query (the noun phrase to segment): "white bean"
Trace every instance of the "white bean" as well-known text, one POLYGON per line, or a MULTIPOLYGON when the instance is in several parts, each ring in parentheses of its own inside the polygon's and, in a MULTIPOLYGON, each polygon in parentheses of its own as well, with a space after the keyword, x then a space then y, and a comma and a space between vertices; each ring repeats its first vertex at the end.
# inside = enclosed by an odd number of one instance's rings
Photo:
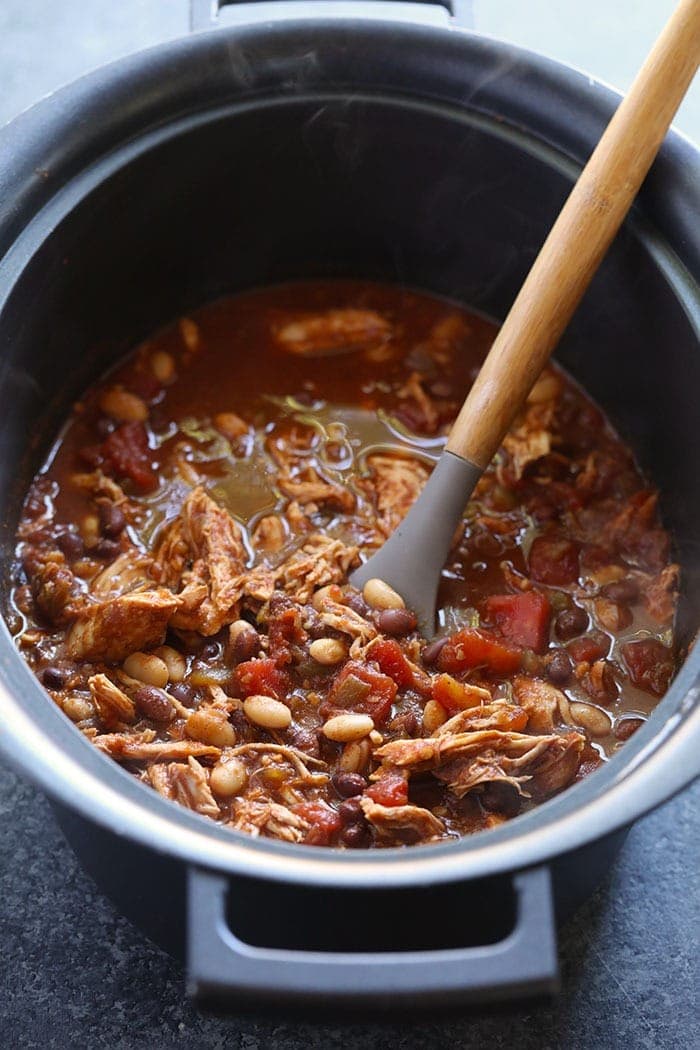
POLYGON ((365 583, 363 589, 363 596, 368 605, 375 609, 401 609, 405 608, 405 603, 402 597, 385 582, 377 578, 372 578, 365 583))
POLYGON ((223 798, 230 797, 240 794, 247 782, 248 776, 246 768, 242 761, 236 758, 226 761, 222 761, 213 767, 210 777, 210 787, 214 794, 223 798))
POLYGON ((325 723, 322 730, 324 735, 330 740, 337 742, 347 743, 360 740, 367 736, 374 728, 374 723, 370 715, 355 713, 348 713, 332 717, 325 723))
POLYGON ((154 650, 154 655, 161 659, 165 664, 168 670, 169 678, 171 682, 182 682, 186 673, 187 665, 185 657, 179 652, 172 647, 163 645, 154 650))
POLYGON ((123 668, 127 675, 146 684, 162 688, 166 685, 169 679, 168 667, 163 659, 151 653, 134 652, 124 661, 123 668))
POLYGON ((434 700, 429 700, 426 704, 423 713, 423 726, 430 735, 441 726, 447 719, 447 713, 444 707, 438 702, 434 700))
POLYGON ((253 695, 244 700, 243 709, 247 718, 253 723, 267 729, 285 729, 291 724, 292 718, 290 709, 283 703, 273 698, 262 695, 253 695))
POLYGON ((309 653, 316 662, 324 666, 332 666, 339 663, 347 657, 348 652, 347 647, 342 641, 332 638, 323 638, 313 641, 309 647, 309 653))
POLYGON ((605 712, 591 704, 574 701, 569 704, 571 714, 575 722, 584 728, 593 736, 600 737, 608 735, 612 730, 612 726, 610 718, 605 712))

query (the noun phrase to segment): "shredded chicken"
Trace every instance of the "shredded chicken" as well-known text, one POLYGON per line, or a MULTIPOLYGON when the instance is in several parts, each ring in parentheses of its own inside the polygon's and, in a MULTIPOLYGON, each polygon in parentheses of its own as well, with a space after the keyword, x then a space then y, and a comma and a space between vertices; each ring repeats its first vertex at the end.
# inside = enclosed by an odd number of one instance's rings
POLYGON ((310 465, 304 465, 293 475, 281 475, 277 482, 279 489, 288 497, 303 506, 311 503, 333 507, 346 513, 351 513, 355 506, 355 498, 352 492, 344 486, 325 479, 316 468, 310 465))
POLYGON ((89 592, 97 599, 104 600, 138 590, 142 591, 153 588, 153 559, 148 555, 140 552, 133 546, 120 555, 92 579, 89 592))
POLYGON ((413 402, 417 408, 421 422, 421 431, 431 434, 437 431, 439 424, 439 415, 432 400, 424 390, 421 381, 421 374, 417 372, 412 372, 405 383, 398 392, 399 398, 413 402))
POLYGON ((88 683, 94 704, 105 727, 109 729, 114 728, 120 723, 129 723, 134 721, 136 717, 134 702, 105 675, 101 673, 88 678, 88 683))
POLYGON ((275 327, 274 336, 283 349, 292 354, 306 357, 325 356, 381 345, 391 337, 391 326, 381 315, 372 310, 353 308, 330 309, 321 313, 294 317, 275 327))
POLYGON ((525 711, 528 717, 528 729, 536 733, 550 733, 554 731, 555 718, 558 713, 568 722, 568 702, 564 694, 556 687, 545 681, 525 676, 519 676, 514 679, 513 686, 513 693, 517 702, 525 711))
POLYGON ((283 520, 275 514, 265 516, 259 520, 254 529, 251 536, 252 543, 256 550, 266 553, 274 553, 280 550, 286 541, 287 535, 283 520))
POLYGON ((246 555, 238 524, 199 486, 188 495, 177 518, 168 525, 160 540, 156 551, 154 572, 158 580, 178 593, 179 602, 171 623, 175 627, 196 631, 205 636, 211 636, 238 617, 241 593, 240 576, 245 566, 246 555))
POLYGON ((378 633, 374 625, 348 606, 335 601, 329 596, 325 596, 320 603, 320 618, 326 626, 358 640, 363 645, 375 638, 378 633))
POLYGON ((642 597, 648 612, 658 623, 670 625, 673 619, 678 593, 680 574, 680 567, 676 564, 669 564, 657 576, 651 577, 640 573, 635 575, 646 577, 641 588, 642 597))
POLYGON ((81 609, 78 617, 69 630, 66 640, 66 650, 71 659, 96 661, 100 660, 110 663, 120 662, 133 652, 154 647, 163 642, 168 624, 179 604, 179 599, 168 590, 159 588, 146 591, 136 591, 99 602, 86 603, 81 609))
POLYGON ((385 538, 391 535, 420 494, 429 476, 429 471, 426 465, 417 459, 394 455, 376 454, 368 457, 367 464, 371 472, 363 486, 371 496, 377 512, 376 525, 385 538))
POLYGON ((196 759, 190 755, 186 764, 177 762, 153 765, 148 770, 149 781, 158 793, 191 809, 205 816, 215 818, 219 817, 219 808, 211 792, 206 771, 196 759))
POLYGON ((272 801, 257 801, 244 798, 235 800, 233 808, 233 818, 230 824, 233 828, 244 831, 255 837, 261 835, 290 842, 301 842, 310 828, 309 822, 299 815, 292 812, 288 807, 272 801))
POLYGON ((444 823, 429 810, 415 805, 384 806, 365 796, 361 801, 362 810, 366 818, 375 830, 379 839, 391 839, 396 838, 409 842, 428 841, 445 833, 444 823))
POLYGON ((503 441, 503 447, 511 457, 514 480, 519 480, 530 463, 537 461, 551 452, 552 444, 551 428, 554 406, 553 402, 536 402, 528 405, 518 423, 508 432, 503 441))
POLYGON ((292 553, 275 571, 275 578, 288 594, 292 595, 296 601, 303 603, 309 600, 314 590, 326 585, 343 581, 352 567, 359 563, 359 554, 357 546, 348 546, 336 539, 316 533, 309 536, 298 550, 292 553))
MULTIPOLYGON (((446 782, 453 793, 460 797, 479 784, 497 780, 508 782, 522 792, 521 784, 532 779, 539 794, 550 793, 569 782, 576 772, 585 740, 580 733, 539 736, 495 730, 484 730, 419 739, 400 739, 384 745, 375 752, 375 758, 380 759, 384 766, 401 768, 413 772, 431 771, 437 778, 446 782)), ((382 774, 379 770, 372 778, 377 779, 382 774)))
POLYGON ((220 748, 190 740, 172 740, 162 741, 154 739, 155 734, 149 731, 139 734, 104 734, 95 736, 92 743, 116 759, 161 762, 171 760, 187 760, 190 756, 197 757, 219 758, 220 748))

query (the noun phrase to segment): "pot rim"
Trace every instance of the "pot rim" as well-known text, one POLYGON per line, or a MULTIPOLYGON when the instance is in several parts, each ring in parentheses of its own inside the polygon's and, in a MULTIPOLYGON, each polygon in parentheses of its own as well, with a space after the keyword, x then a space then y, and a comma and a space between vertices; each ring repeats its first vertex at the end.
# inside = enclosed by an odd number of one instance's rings
MULTIPOLYGON (((124 837, 196 865, 274 880, 332 885, 394 886, 471 878, 535 865, 620 829, 679 790, 700 773, 700 650, 692 652, 649 721, 603 769, 549 802, 494 831, 444 844, 353 853, 257 839, 223 828, 158 796, 100 753, 54 707, 14 647, 4 622, 0 647, 0 750, 10 762, 56 800, 124 837), (12 694, 27 694, 47 712, 39 724, 12 694)), ((134 101, 134 80, 150 81, 175 60, 188 63, 222 47, 235 49, 239 57, 262 40, 294 58, 316 32, 344 49, 389 43, 401 55, 411 45, 449 50, 464 64, 464 55, 536 76, 542 90, 565 96, 602 129, 620 96, 585 75, 530 52, 464 31, 372 20, 364 24, 335 18, 230 28, 165 43, 102 68, 38 103, 0 133, 0 143, 10 147, 0 168, 0 247, 13 245, 0 267, 8 281, 0 299, 0 311, 34 250, 60 221, 62 205, 72 209, 81 197, 74 190, 87 170, 128 162, 127 130, 146 132, 139 124, 145 114, 153 126, 156 113, 149 98, 134 101), (127 89, 134 109, 123 118, 117 148, 92 126, 96 106, 106 107, 112 93, 127 89), (56 160, 47 185, 37 178, 37 149, 56 160), (82 140, 64 141, 82 122, 89 124, 82 140), (397 47, 396 34, 404 36, 404 48, 397 47)), ((691 187, 700 185, 700 158, 689 142, 672 132, 651 178, 652 186, 671 172, 691 187)), ((683 281, 682 268, 671 252, 670 265, 662 268, 682 304, 700 314, 693 301, 697 290, 683 281)), ((553 149, 563 164, 577 157, 577 137, 585 134, 579 126, 543 148, 553 149)), ((506 99, 497 92, 475 109, 477 117, 499 118, 506 99)), ((506 125, 532 139, 536 149, 543 140, 522 118, 522 112, 506 116, 506 125)), ((397 95, 386 83, 365 82, 359 86, 380 99, 397 95)), ((252 99, 237 84, 229 85, 229 101, 238 105, 252 99)), ((216 109, 201 98, 201 119, 212 119, 216 109)), ((655 210, 655 218, 673 215, 674 200, 655 210)), ((172 130, 179 114, 166 107, 162 115, 172 130)), ((414 91, 405 104, 436 101, 414 91)), ((305 80, 304 91, 325 87, 305 80)), ((295 86, 290 97, 301 97, 295 86)))

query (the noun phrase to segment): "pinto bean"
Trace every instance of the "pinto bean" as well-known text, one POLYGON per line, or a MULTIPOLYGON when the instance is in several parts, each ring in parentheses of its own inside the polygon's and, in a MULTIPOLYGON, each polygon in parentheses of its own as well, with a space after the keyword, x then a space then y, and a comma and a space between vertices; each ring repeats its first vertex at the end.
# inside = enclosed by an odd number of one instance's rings
POLYGON ((598 737, 608 736, 612 729, 610 717, 604 712, 593 705, 581 702, 570 702, 570 708, 571 714, 577 724, 589 732, 591 736, 598 737))

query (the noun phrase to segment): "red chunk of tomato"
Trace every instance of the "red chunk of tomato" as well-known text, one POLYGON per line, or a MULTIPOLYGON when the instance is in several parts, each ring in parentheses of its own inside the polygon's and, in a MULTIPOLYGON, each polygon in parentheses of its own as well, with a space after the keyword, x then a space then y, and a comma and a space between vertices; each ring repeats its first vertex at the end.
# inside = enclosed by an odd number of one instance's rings
POLYGON ((563 586, 575 582, 579 575, 579 548, 577 544, 557 534, 546 534, 536 538, 531 546, 528 560, 530 573, 533 579, 546 585, 563 586))
POLYGON ((522 656, 521 651, 506 644, 484 629, 466 628, 449 637, 439 653, 437 663, 440 670, 453 674, 480 666, 496 673, 508 674, 520 669, 522 656))
POLYGON ((292 812, 308 822, 311 826, 305 837, 304 842, 311 845, 328 845, 332 837, 342 827, 342 820, 337 811, 321 800, 298 803, 292 807, 292 812))
POLYGON ((141 492, 152 491, 157 485, 157 476, 152 466, 147 433, 142 422, 128 422, 122 424, 109 435, 102 446, 102 453, 117 476, 130 479, 141 492))
POLYGON ((397 686, 393 679, 358 661, 348 661, 336 677, 328 697, 327 706, 331 708, 351 709, 356 712, 368 714, 376 724, 381 724, 388 718, 397 692, 397 686))
POLYGON ((397 641, 386 639, 379 639, 372 644, 367 653, 368 658, 377 664, 382 673, 390 677, 400 689, 413 685, 413 673, 397 641))
POLYGON ((406 805, 408 801, 408 782, 402 774, 397 772, 386 772, 380 779, 365 790, 365 795, 380 805, 391 807, 406 805))
POLYGON ((486 615, 496 626, 505 639, 515 644, 541 653, 545 651, 549 638, 549 628, 551 616, 551 606, 547 596, 533 590, 518 594, 508 595, 495 595, 485 599, 484 610, 486 615))
POLYGON ((255 695, 264 695, 283 700, 288 694, 290 687, 289 675, 277 667, 274 659, 266 658, 244 661, 237 666, 236 673, 239 689, 243 697, 255 695))
POLYGON ((667 689, 674 670, 674 662, 672 652, 656 639, 651 638, 626 643, 621 646, 621 652, 633 684, 653 695, 659 697, 663 695, 667 689))
POLYGON ((607 656, 610 648, 610 639, 603 631, 593 630, 588 634, 573 640, 566 646, 567 650, 575 663, 587 662, 592 663, 607 656))

